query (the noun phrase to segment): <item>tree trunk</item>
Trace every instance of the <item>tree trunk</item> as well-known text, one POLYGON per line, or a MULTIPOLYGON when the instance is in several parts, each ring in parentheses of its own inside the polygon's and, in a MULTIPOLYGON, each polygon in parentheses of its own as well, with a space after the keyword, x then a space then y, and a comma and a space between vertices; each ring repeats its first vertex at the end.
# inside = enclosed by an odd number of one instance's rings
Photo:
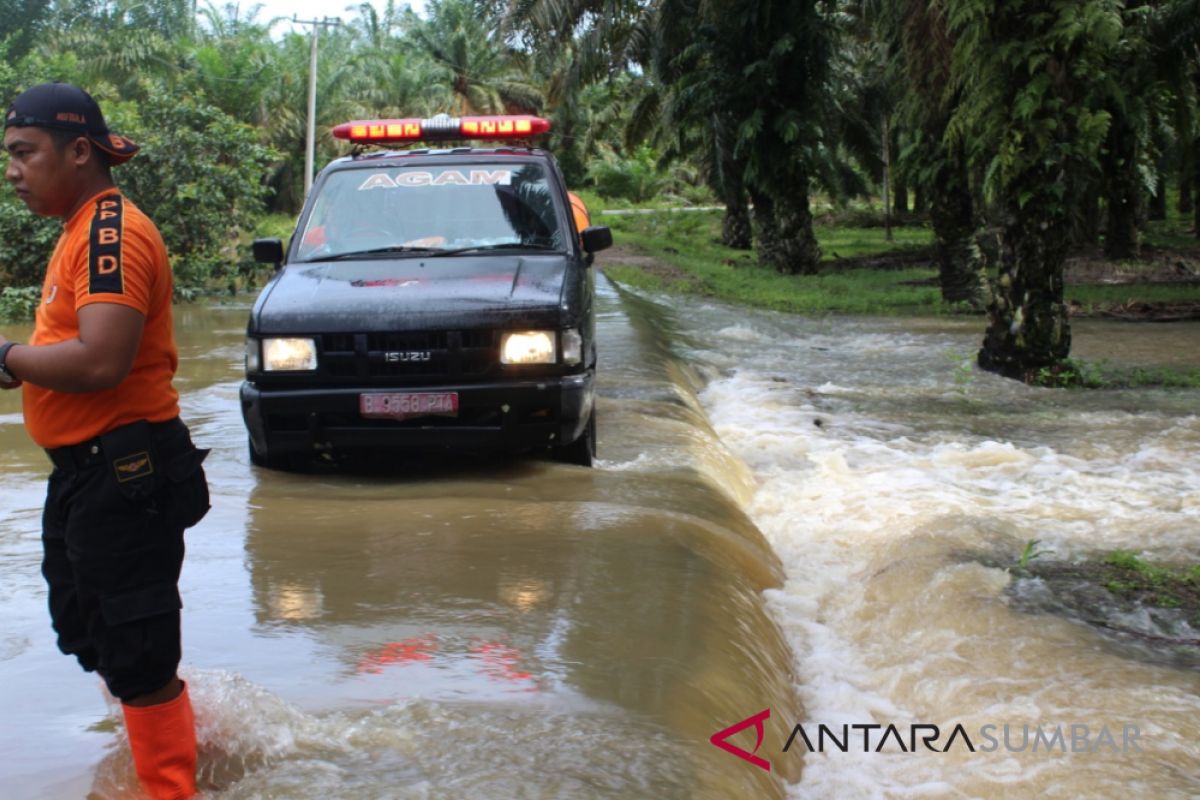
POLYGON ((779 246, 773 266, 781 273, 794 274, 814 274, 818 272, 821 254, 813 229, 813 220, 809 204, 807 172, 798 169, 795 184, 785 196, 775 198, 775 218, 778 226, 779 246))
POLYGON ((1080 202, 1080 213, 1077 223, 1072 232, 1072 240, 1074 244, 1092 246, 1098 244, 1103 219, 1099 191, 1087 190, 1082 193, 1082 198, 1080 202))
POLYGON ((1156 189, 1150 196, 1148 206, 1148 220, 1165 221, 1167 217, 1167 197, 1166 193, 1167 177, 1164 170, 1159 167, 1156 177, 1156 189))
POLYGON ((909 204, 908 200, 909 194, 906 182, 900 178, 895 178, 894 185, 893 212, 896 217, 902 219, 908 215, 909 211, 909 204))
MULTIPOLYGON (((1028 382, 1035 379, 1039 370, 1053 367, 1068 358, 1071 340, 1068 313, 1063 301, 1063 266, 1068 246, 1069 221, 1054 201, 1030 202, 1023 208, 1011 201, 1003 225, 999 275, 988 310, 989 324, 978 360, 983 369, 1028 382)), ((1043 177, 1047 183, 1052 182, 1056 176, 1048 174, 1043 177)))
POLYGON ((748 250, 752 249, 752 229, 750 211, 743 197, 739 205, 731 205, 727 202, 722 225, 722 232, 721 243, 725 246, 733 249, 748 250))
POLYGON ((1137 257, 1139 250, 1138 220, 1142 195, 1137 166, 1137 149, 1136 136, 1120 119, 1114 119, 1107 141, 1108 152, 1104 160, 1104 191, 1107 209, 1107 219, 1104 247, 1105 256, 1112 259, 1128 259, 1137 257))
POLYGON ((976 227, 972 201, 965 166, 961 161, 947 160, 938 171, 930 186, 931 204, 930 217, 935 236, 935 247, 939 268, 939 282, 943 301, 949 303, 966 302, 980 309, 985 303, 982 265, 974 255, 973 236, 976 227))
POLYGON ((749 192, 753 206, 754 234, 757 240, 758 252, 758 258, 760 265, 774 268, 779 260, 780 238, 773 200, 765 193, 752 188, 749 192))
POLYGON ((1200 137, 1198 137, 1193 148, 1193 174, 1192 178, 1193 198, 1194 228, 1194 233, 1197 238, 1200 238, 1200 198, 1195 197, 1195 193, 1200 190, 1200 137))
POLYGON ((1178 212, 1182 215, 1187 215, 1193 212, 1193 183, 1191 175, 1183 175, 1180 181, 1180 185, 1178 205, 1178 212))
POLYGON ((926 200, 925 193, 919 184, 914 190, 913 196, 912 211, 914 215, 921 215, 925 213, 926 209, 926 200))
POLYGON ((744 177, 745 164, 734 156, 729 133, 732 126, 726 115, 714 114, 711 129, 712 168, 709 172, 708 183, 723 203, 725 207, 722 229, 721 242, 724 246, 748 251, 753 246, 753 235, 744 177))
POLYGON ((744 186, 740 171, 730 170, 724 171, 721 189, 721 196, 725 206, 725 212, 723 220, 721 242, 724 246, 735 249, 748 250, 752 248, 752 229, 749 209, 744 186))
POLYGON ((882 146, 882 161, 883 165, 882 180, 882 199, 885 227, 885 239, 888 243, 893 241, 891 210, 889 193, 891 184, 890 151, 890 134, 888 117, 885 113, 882 118, 882 134, 881 138, 882 146))
POLYGON ((1103 252, 1106 257, 1112 259, 1131 259, 1137 257, 1140 249, 1137 224, 1138 212, 1138 201, 1136 197, 1120 196, 1114 197, 1110 196, 1106 211, 1106 226, 1103 252))

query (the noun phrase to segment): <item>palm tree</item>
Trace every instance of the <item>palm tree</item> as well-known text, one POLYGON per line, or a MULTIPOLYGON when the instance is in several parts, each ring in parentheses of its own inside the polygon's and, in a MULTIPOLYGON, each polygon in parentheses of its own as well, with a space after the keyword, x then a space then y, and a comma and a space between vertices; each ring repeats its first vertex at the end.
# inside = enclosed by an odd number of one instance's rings
MULTIPOLYGON (((269 113, 263 126, 266 141, 284 156, 273 168, 269 182, 276 192, 271 201, 273 210, 296 212, 303 201, 303 154, 305 148, 308 74, 310 51, 310 37, 297 33, 288 33, 276 44, 276 67, 263 92, 263 102, 269 113)), ((353 33, 343 28, 335 28, 322 33, 317 76, 317 168, 341 153, 343 148, 329 134, 333 126, 357 117, 362 109, 353 94, 356 71, 353 33)))
POLYGON ((706 148, 717 171, 719 192, 738 214, 742 184, 754 203, 760 261, 783 273, 814 273, 820 260, 809 207, 809 184, 818 172, 818 160, 831 154, 823 148, 834 27, 811 0, 799 2, 763 0, 749 5, 728 0, 663 2, 656 26, 661 41, 688 44, 667 49, 655 64, 669 95, 665 117, 707 131, 706 148))
POLYGON ((115 3, 94 7, 81 3, 82 8, 68 17, 65 10, 46 24, 44 38, 36 49, 41 57, 51 65, 52 79, 62 79, 68 72, 70 77, 102 96, 109 93, 124 99, 138 99, 148 92, 144 79, 167 72, 183 72, 186 68, 186 49, 181 39, 172 37, 160 27, 147 26, 142 18, 140 5, 132 0, 119 0, 115 3))
POLYGON ((661 0, 648 17, 633 29, 641 32, 633 39, 635 60, 650 67, 654 80, 631 115, 626 139, 656 139, 661 145, 665 160, 689 160, 698 167, 706 182, 724 206, 721 244, 736 249, 751 249, 753 237, 746 181, 746 160, 737 154, 738 122, 728 105, 734 84, 721 76, 716 67, 722 57, 719 38, 711 34, 711 27, 702 28, 703 35, 698 35, 697 22, 700 6, 693 0, 661 0))
POLYGON ((780 272, 809 274, 817 272, 821 254, 815 238, 809 199, 810 183, 821 157, 825 156, 823 123, 828 115, 830 68, 837 33, 831 19, 823 14, 816 0, 762 0, 748 8, 728 0, 715 7, 712 22, 714 33, 734 19, 732 34, 733 47, 724 51, 729 57, 720 68, 731 76, 740 76, 741 89, 731 111, 739 123, 739 139, 734 152, 745 157, 747 184, 773 204, 777 246, 767 250, 768 261, 780 272))
POLYGON ((262 5, 254 5, 244 9, 231 3, 219 8, 212 2, 207 2, 200 12, 203 22, 197 33, 197 39, 191 53, 194 65, 181 79, 189 82, 221 110, 239 120, 258 126, 266 125, 271 111, 266 104, 266 94, 278 77, 278 51, 270 37, 270 29, 278 20, 262 23, 257 21, 262 5))
POLYGON ((51 19, 51 7, 45 0, 0 0, 0 42, 7 41, 6 60, 16 61, 30 51, 51 19))
POLYGON ((986 175, 985 188, 1001 218, 998 276, 988 311, 989 324, 978 360, 983 368, 1014 378, 1036 380, 1040 371, 1060 369, 1070 351, 1070 326, 1063 298, 1063 267, 1081 178, 1097 169, 1100 145, 1108 134, 1109 115, 1104 111, 1102 87, 1112 77, 1110 57, 1124 35, 1119 0, 1035 0, 1031 3, 1012 3, 1005 0, 946 0, 944 6, 953 36, 953 87, 962 94, 948 125, 948 134, 986 175))
POLYGON ((1111 55, 1113 72, 1117 79, 1108 83, 1105 106, 1111 118, 1107 138, 1101 152, 1101 185, 1106 202, 1107 220, 1104 242, 1104 255, 1114 259, 1136 258, 1140 250, 1140 224, 1144 222, 1146 194, 1155 187, 1142 177, 1153 175, 1155 157, 1153 136, 1157 125, 1165 116, 1165 94, 1156 73, 1149 38, 1149 20, 1147 4, 1135 0, 1123 6, 1123 36, 1111 55))
POLYGON ((427 6, 428 20, 421 20, 413 16, 406 17, 406 27, 416 49, 430 58, 441 72, 441 84, 448 89, 454 106, 453 111, 458 114, 531 113, 540 110, 544 99, 542 92, 527 79, 528 68, 524 54, 507 45, 499 32, 499 20, 488 20, 478 14, 477 6, 470 0, 435 0, 427 6))
POLYGON ((948 89, 952 84, 954 38, 948 26, 943 6, 918 0, 883 0, 867 4, 865 11, 873 20, 875 29, 888 48, 890 69, 900 89, 898 117, 911 132, 913 142, 901 157, 909 175, 930 202, 930 218, 934 233, 942 299, 948 303, 964 302, 977 307, 985 306, 987 289, 985 269, 973 241, 978 224, 965 150, 946 138, 947 126, 958 103, 958 93, 948 89))
POLYGON ((348 83, 345 88, 348 101, 357 108, 352 115, 359 118, 387 118, 428 116, 450 107, 452 98, 448 88, 442 81, 443 72, 431 58, 403 37, 402 33, 406 26, 419 24, 415 17, 409 17, 411 11, 397 11, 393 0, 389 1, 380 14, 370 3, 360 4, 358 17, 350 23, 350 31, 354 41, 353 54, 350 59, 348 83))
POLYGON ((1158 7, 1150 22, 1149 40, 1153 49, 1157 72, 1165 84, 1170 87, 1180 174, 1180 212, 1194 212, 1194 232, 1200 239, 1200 198, 1196 195, 1200 187, 1200 82, 1200 0, 1177 0, 1158 7))

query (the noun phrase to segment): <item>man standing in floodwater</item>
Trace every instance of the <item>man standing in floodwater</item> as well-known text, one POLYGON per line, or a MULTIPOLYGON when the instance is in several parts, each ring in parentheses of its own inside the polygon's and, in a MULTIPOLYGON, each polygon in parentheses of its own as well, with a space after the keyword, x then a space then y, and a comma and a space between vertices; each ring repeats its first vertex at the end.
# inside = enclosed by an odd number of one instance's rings
POLYGON ((172 384, 178 360, 172 324, 172 277, 165 246, 155 224, 121 194, 113 182, 110 166, 124 163, 137 154, 138 145, 109 131, 96 101, 78 86, 56 83, 36 85, 15 98, 5 116, 4 146, 10 158, 5 174, 18 196, 35 214, 61 218, 65 224, 47 269, 32 337, 28 345, 0 339, 0 389, 23 387, 24 420, 31 438, 46 450, 53 465, 43 517, 43 573, 48 585, 50 614, 60 650, 76 657, 85 671, 97 671, 122 705, 137 775, 152 798, 188 798, 196 793, 196 744, 194 720, 186 685, 176 676, 181 654, 179 577, 184 554, 183 531, 200 521, 210 506, 202 462, 208 451, 196 449, 179 415, 178 394, 172 384))

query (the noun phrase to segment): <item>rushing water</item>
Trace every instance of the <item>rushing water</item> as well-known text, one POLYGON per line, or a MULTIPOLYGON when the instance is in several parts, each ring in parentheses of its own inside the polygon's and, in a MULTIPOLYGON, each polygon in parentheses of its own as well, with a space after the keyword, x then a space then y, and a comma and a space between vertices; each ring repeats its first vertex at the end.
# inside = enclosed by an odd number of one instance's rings
MULTIPOLYGON (((618 293, 601 287, 600 464, 592 471, 533 460, 426 464, 400 463, 384 474, 279 474, 250 467, 236 400, 246 308, 180 309, 183 412, 209 456, 214 511, 191 533, 183 579, 185 663, 201 728, 203 782, 211 798, 443 797, 684 798, 767 797, 1186 797, 1200 795, 1200 674, 1072 618, 1046 613, 1045 585, 1013 581, 1007 569, 1031 538, 1056 558, 1081 557, 1119 547, 1170 560, 1198 560, 1200 424, 1194 392, 1067 392, 1030 389, 962 366, 979 341, 978 321, 815 320, 618 293), (997 751, 901 752, 895 741, 873 751, 783 747, 797 722, 817 741, 818 725, 894 724, 906 745, 914 723, 963 728, 981 746, 980 726, 996 725, 997 751), (711 733, 770 708, 760 755, 770 761, 769 773, 709 745, 711 733), (1023 726, 1045 730, 1087 724, 1092 744, 1106 725, 1117 745, 1087 754, 1019 748, 1023 726), (1118 752, 1132 725, 1142 752, 1118 752)), ((54 650, 38 567, 38 521, 46 459, 24 437, 15 396, 0 397, 0 654, 0 797, 127 797, 133 781, 117 715, 97 684, 54 650)), ((1132 363, 1200 363, 1200 326, 1076 325, 1076 354, 1132 363)), ((728 741, 753 750, 753 727, 728 741)))
MULTIPOLYGON (((721 441, 752 468, 759 486, 746 508, 783 562, 786 585, 767 594, 794 650, 807 730, 851 724, 895 724, 907 744, 912 724, 937 724, 946 733, 960 722, 981 750, 902 752, 893 740, 879 752, 864 752, 860 736, 845 754, 833 746, 808 757, 795 797, 951 796, 956 797, 1194 797, 1200 794, 1200 673, 1159 664, 1155 654, 1071 619, 1041 613, 1022 597, 1045 590, 1034 581, 1014 586, 1007 570, 1031 538, 1052 558, 1073 559, 1121 548, 1169 561, 1200 562, 1200 404, 1194 391, 1043 391, 963 368, 979 340, 978 322, 818 320, 705 306, 676 313, 683 355, 707 366, 711 380, 700 396, 721 441), (1032 748, 1039 728, 1050 741, 1061 725, 1066 746, 1032 748), (975 735, 990 723, 997 747, 975 735), (1127 725, 1141 733, 1124 753, 1127 725), (1116 746, 1100 737, 1106 725, 1116 746)), ((1122 363, 1200 364, 1200 325, 1144 326, 1077 323, 1076 354, 1122 363)), ((1179 636, 1197 639, 1196 628, 1183 624, 1179 636)))

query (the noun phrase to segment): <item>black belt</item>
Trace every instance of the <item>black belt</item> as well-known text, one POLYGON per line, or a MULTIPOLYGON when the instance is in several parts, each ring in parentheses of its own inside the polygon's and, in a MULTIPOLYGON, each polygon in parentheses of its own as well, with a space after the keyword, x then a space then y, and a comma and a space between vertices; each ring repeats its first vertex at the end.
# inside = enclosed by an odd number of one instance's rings
MULTIPOLYGON (((98 437, 78 444, 51 449, 45 451, 56 469, 66 472, 78 472, 99 465, 105 460, 100 438, 98 437)), ((186 431, 186 427, 178 417, 164 422, 151 424, 151 429, 156 442, 160 442, 186 431)))

